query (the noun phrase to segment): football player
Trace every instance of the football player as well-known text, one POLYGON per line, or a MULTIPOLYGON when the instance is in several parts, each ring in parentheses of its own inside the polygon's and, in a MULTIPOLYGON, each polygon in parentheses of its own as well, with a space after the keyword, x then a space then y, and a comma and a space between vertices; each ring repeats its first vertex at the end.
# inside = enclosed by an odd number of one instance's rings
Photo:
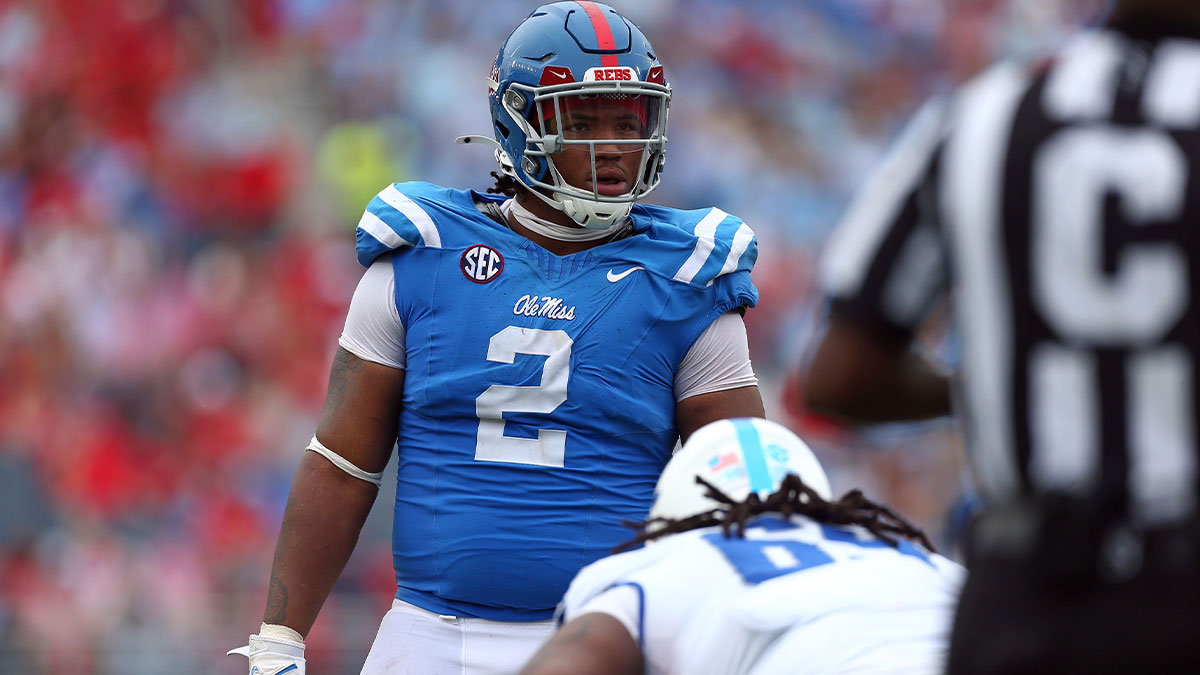
POLYGON ((279 536, 263 627, 244 650, 264 674, 303 666, 303 640, 353 548, 394 445, 399 457, 392 547, 398 589, 362 672, 513 673, 553 631, 553 611, 574 574, 623 539, 622 521, 642 521, 653 499, 653 488, 678 439, 724 416, 763 416, 763 406, 749 358, 742 312, 758 299, 749 274, 757 254, 755 235, 741 220, 716 208, 685 211, 637 203, 656 189, 663 165, 671 90, 653 48, 639 29, 612 7, 594 2, 559 2, 537 8, 504 42, 487 80, 495 138, 465 137, 459 141, 493 145, 502 175, 494 195, 416 182, 389 185, 369 203, 357 230, 357 256, 367 270, 355 293, 333 366, 323 415, 297 473, 279 536))
POLYGON ((521 671, 527 675, 643 673, 780 674, 850 672, 941 673, 955 596, 963 577, 962 567, 933 552, 923 534, 886 508, 869 501, 857 489, 833 502, 827 476, 806 444, 785 428, 761 418, 716 421, 697 431, 669 463, 656 488, 657 498, 643 533, 630 543, 646 542, 646 547, 602 559, 583 569, 570 586, 562 605, 562 628, 521 671))

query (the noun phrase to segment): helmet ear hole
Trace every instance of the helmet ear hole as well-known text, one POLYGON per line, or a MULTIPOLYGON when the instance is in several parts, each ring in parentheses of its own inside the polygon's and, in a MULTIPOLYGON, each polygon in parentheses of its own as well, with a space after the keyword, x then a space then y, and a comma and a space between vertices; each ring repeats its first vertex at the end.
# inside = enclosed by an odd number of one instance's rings
POLYGON ((504 96, 505 104, 510 108, 518 112, 524 112, 528 101, 527 97, 522 93, 513 89, 509 89, 504 96))
POLYGON ((503 138, 507 139, 511 132, 509 128, 505 125, 497 121, 495 124, 496 129, 503 138))
POLYGON ((523 171, 528 175, 532 177, 537 178, 540 171, 539 163, 531 157, 526 156, 522 161, 521 166, 523 171))

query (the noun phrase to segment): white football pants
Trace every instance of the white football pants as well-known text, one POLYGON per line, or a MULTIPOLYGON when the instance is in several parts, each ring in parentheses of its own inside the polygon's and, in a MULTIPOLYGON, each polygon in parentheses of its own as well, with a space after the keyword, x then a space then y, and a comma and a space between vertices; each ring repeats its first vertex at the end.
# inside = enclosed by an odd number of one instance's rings
POLYGON ((510 675, 518 671, 553 633, 555 629, 553 620, 530 622, 501 622, 435 614, 395 598, 390 610, 385 615, 360 675, 397 675, 410 673, 424 675, 510 675))

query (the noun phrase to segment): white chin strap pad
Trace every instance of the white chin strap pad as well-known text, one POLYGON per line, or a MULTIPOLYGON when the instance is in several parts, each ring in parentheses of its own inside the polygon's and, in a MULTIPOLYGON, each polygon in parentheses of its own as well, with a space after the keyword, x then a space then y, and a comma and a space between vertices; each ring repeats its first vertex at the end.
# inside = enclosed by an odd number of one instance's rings
MULTIPOLYGON (((508 200, 501 205, 501 212, 507 217, 512 217, 520 224, 531 231, 558 241, 592 241, 609 237, 627 225, 627 219, 621 219, 605 229, 589 229, 582 227, 567 226, 540 218, 524 207, 516 198, 508 200)), ((547 198, 539 192, 532 193, 561 211, 562 205, 547 198)))
POLYGON ((559 203, 562 211, 585 229, 608 232, 614 225, 621 223, 628 215, 632 207, 632 202, 626 203, 598 203, 574 197, 563 197, 559 203))

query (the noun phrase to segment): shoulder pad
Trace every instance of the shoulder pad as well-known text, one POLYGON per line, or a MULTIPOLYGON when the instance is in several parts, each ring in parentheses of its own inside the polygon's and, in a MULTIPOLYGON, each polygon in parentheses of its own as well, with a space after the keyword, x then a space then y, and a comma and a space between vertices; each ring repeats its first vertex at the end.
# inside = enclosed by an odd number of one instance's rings
POLYGON ((435 222, 421 202, 432 198, 436 199, 438 191, 445 192, 444 188, 421 182, 406 182, 389 185, 370 201, 356 228, 356 250, 358 261, 365 267, 384 253, 404 247, 416 247, 441 248, 441 237, 435 222))
POLYGON ((675 222, 680 228, 691 232, 695 240, 690 255, 675 273, 673 279, 683 283, 702 286, 710 285, 717 277, 739 271, 751 271, 757 257, 757 241, 752 229, 739 218, 714 207, 707 210, 677 212, 679 217, 675 222))

